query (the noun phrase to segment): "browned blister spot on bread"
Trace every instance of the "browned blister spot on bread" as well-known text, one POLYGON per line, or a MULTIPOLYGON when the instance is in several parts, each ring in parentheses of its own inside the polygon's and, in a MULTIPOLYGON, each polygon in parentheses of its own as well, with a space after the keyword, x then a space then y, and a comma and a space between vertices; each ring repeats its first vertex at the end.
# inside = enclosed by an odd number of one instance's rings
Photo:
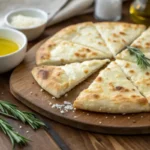
POLYGON ((93 94, 94 99, 99 99, 99 95, 97 94, 93 94))
POLYGON ((47 70, 39 70, 38 73, 38 78, 42 78, 44 80, 48 79, 49 73, 47 70))
POLYGON ((116 38, 120 37, 115 33, 113 33, 113 37, 118 37, 116 38))
POLYGON ((133 74, 136 72, 133 70, 129 70, 130 73, 133 74))
POLYGON ((83 72, 87 74, 89 71, 87 70, 83 70, 85 71, 83 72))
POLYGON ((150 42, 146 42, 148 43, 145 43, 146 48, 149 48, 150 46, 150 42))
POLYGON ((96 81, 101 82, 102 81, 102 77, 97 77, 96 81))
POLYGON ((125 64, 125 68, 127 68, 131 66, 129 65, 131 64, 127 63, 125 64))
POLYGON ((122 35, 126 35, 126 33, 124 32, 118 32, 122 35))
POLYGON ((50 54, 43 54, 41 55, 41 59, 45 60, 43 59, 49 59, 50 58, 50 54))
POLYGON ((116 86, 115 89, 116 91, 125 92, 129 92, 130 90, 121 86, 116 86))

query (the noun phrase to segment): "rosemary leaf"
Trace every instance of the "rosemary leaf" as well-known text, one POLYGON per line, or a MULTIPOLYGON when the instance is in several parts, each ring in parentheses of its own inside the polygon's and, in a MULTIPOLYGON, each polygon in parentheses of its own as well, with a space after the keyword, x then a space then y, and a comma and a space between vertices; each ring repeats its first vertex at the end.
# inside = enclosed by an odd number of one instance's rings
POLYGON ((137 60, 137 64, 143 69, 147 69, 145 68, 150 67, 150 61, 149 63, 150 59, 145 56, 139 48, 127 46, 127 48, 129 51, 131 55, 135 55, 135 56, 137 60))
POLYGON ((37 118, 36 118, 34 114, 32 113, 27 112, 18 110, 16 105, 10 103, 6 101, 2 101, 1 99, 0 104, 0 110, 1 112, 6 114, 11 115, 16 118, 20 120, 24 123, 25 123, 29 124, 32 128, 36 130, 37 129, 41 127, 42 126, 46 126, 44 123, 37 118))
POLYGON ((4 120, 0 118, 0 128, 4 133, 5 134, 8 136, 14 148, 15 144, 26 145, 29 140, 29 139, 26 138, 22 136, 16 132, 15 132, 13 128, 9 123, 4 120))

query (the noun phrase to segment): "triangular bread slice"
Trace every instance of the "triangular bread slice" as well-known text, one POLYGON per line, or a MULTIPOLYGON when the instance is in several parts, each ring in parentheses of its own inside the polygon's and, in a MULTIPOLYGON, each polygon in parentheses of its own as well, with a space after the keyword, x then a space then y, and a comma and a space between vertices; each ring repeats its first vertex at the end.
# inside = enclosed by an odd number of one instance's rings
POLYGON ((98 112, 115 113, 130 113, 145 112, 150 111, 150 108, 147 99, 142 96, 134 85, 127 79, 125 75, 121 69, 115 62, 111 62, 105 69, 101 71, 97 77, 89 87, 81 92, 74 102, 74 107, 78 109, 82 109, 85 110, 98 112))
POLYGON ((69 91, 74 87, 83 81, 88 77, 95 72, 109 61, 108 59, 104 60, 97 60, 85 61, 82 63, 74 63, 63 66, 41 66, 33 68, 32 73, 33 77, 42 88, 57 98, 69 91))
POLYGON ((36 64, 39 65, 49 64, 58 65, 66 64, 76 62, 80 62, 93 59, 102 59, 107 58, 108 55, 107 54, 97 50, 81 45, 73 43, 73 42, 61 40, 62 39, 58 39, 54 40, 50 39, 44 43, 37 51, 36 56, 36 64))
MULTIPOLYGON (((140 37, 135 40, 131 45, 133 47, 139 48, 141 52, 142 51, 146 57, 150 58, 150 26, 147 30, 142 33, 140 37)), ((116 56, 117 59, 120 59, 129 61, 133 62, 137 62, 137 60, 135 56, 130 54, 131 53, 127 50, 129 49, 127 49, 123 51, 116 56)))
POLYGON ((97 23, 95 24, 97 29, 103 38, 111 52, 112 52, 115 57, 117 54, 134 40, 144 31, 146 27, 144 25, 140 25, 128 23, 112 22, 105 22, 101 23, 97 23))
POLYGON ((56 39, 60 38, 66 40, 67 40, 80 44, 87 46, 87 47, 102 51, 103 52, 107 54, 107 58, 108 58, 112 57, 112 53, 110 52, 103 39, 97 30, 92 22, 84 22, 86 23, 81 23, 69 26, 56 33, 52 38, 56 39))
POLYGON ((135 63, 126 61, 124 60, 116 60, 116 61, 121 67, 124 72, 129 79, 130 77, 130 79, 133 83, 139 90, 148 100, 150 104, 150 68, 144 69, 140 68, 140 66, 135 63))

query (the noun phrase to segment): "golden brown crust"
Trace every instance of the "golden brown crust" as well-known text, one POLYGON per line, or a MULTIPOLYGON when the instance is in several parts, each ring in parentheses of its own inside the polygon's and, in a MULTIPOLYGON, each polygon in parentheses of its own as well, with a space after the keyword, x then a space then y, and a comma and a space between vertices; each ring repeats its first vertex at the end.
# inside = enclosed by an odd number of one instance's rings
POLYGON ((51 55, 50 57, 50 49, 54 48, 57 44, 58 42, 57 43, 54 41, 50 39, 48 39, 45 43, 41 45, 39 49, 37 50, 36 55, 36 64, 38 65, 42 64, 46 61, 50 59, 51 55))
POLYGON ((62 67, 48 66, 40 66, 42 67, 37 67, 33 68, 32 73, 35 79, 39 84, 42 88, 46 89, 49 93, 57 93, 57 91, 60 91, 68 87, 69 84, 66 82, 64 81, 68 81, 63 79, 68 77, 64 75, 66 74, 65 73, 63 69, 60 68, 62 67))

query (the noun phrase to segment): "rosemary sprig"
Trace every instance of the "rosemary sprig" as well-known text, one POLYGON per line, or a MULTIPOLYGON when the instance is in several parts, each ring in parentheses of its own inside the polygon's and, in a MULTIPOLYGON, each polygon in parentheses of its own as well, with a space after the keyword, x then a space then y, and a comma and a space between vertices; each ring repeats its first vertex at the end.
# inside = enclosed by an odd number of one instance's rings
POLYGON ((129 51, 131 55, 135 55, 137 60, 137 64, 143 69, 147 69, 145 68, 150 67, 150 61, 149 63, 150 59, 145 56, 141 51, 139 48, 127 46, 127 48, 129 51))
POLYGON ((13 127, 9 125, 9 123, 4 120, 0 118, 0 128, 10 139, 13 146, 14 148, 15 144, 26 145, 29 140, 29 139, 26 138, 22 136, 16 132, 14 131, 13 127))
POLYGON ((1 99, 0 104, 0 111, 3 113, 10 115, 12 115, 12 117, 14 117, 20 120, 24 123, 25 123, 29 124, 32 128, 36 130, 37 129, 41 127, 42 126, 46 126, 44 123, 37 118, 35 116, 33 113, 22 111, 18 110, 16 105, 10 103, 6 101, 2 101, 1 99))

